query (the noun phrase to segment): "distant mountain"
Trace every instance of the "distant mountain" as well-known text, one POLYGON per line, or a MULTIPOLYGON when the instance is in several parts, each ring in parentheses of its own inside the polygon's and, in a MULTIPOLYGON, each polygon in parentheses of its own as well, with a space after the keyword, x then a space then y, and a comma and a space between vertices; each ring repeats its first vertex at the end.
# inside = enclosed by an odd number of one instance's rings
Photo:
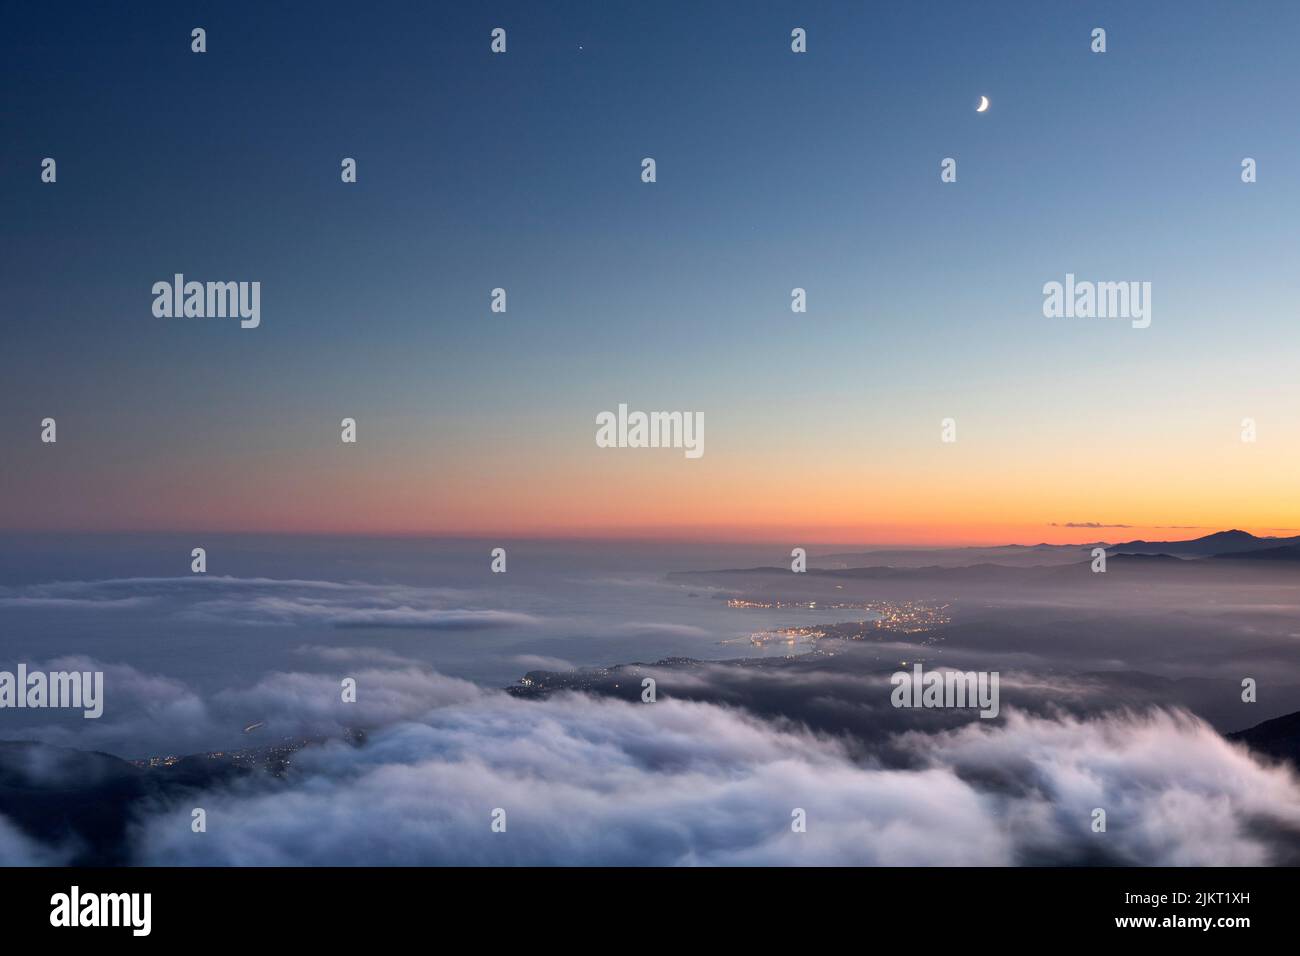
POLYGON ((1231 740, 1244 743, 1255 750, 1276 758, 1288 760, 1300 767, 1300 711, 1263 722, 1248 729, 1225 735, 1231 740))
POLYGON ((1235 552, 1213 555, 1217 559, 1276 561, 1291 561, 1300 562, 1300 545, 1293 544, 1276 547, 1266 547, 1256 550, 1235 552))
POLYGON ((844 552, 810 555, 809 566, 827 569, 846 569, 864 567, 919 568, 924 567, 960 567, 978 564, 995 564, 1005 566, 1027 567, 1077 562, 1089 556, 1092 548, 1105 545, 1100 543, 1057 545, 1040 543, 1035 545, 1010 545, 986 547, 937 548, 904 548, 858 552, 844 552))
POLYGON ((1171 554, 1162 552, 1156 553, 1121 553, 1108 555, 1108 560, 1111 564, 1144 566, 1163 565, 1182 565, 1187 563, 1184 559, 1171 554))
POLYGON ((1287 546, 1300 545, 1300 536, 1285 538, 1256 536, 1244 531, 1232 529, 1189 540, 1153 542, 1139 540, 1122 543, 1111 546, 1112 552, 1135 554, 1167 554, 1189 557, 1213 557, 1287 546))
MULTIPOLYGON (((1182 541, 1155 541, 1137 540, 1113 544, 1102 542, 1062 544, 1009 545, 981 547, 898 548, 894 549, 820 554, 809 556, 809 566, 830 570, 841 570, 867 567, 878 568, 952 568, 989 564, 1007 567, 1031 568, 1039 566, 1072 564, 1091 559, 1091 551, 1097 547, 1105 548, 1109 556, 1126 555, 1167 555, 1182 559, 1210 558, 1300 546, 1300 537, 1260 537, 1237 528, 1182 541)), ((1288 555, 1280 552, 1271 558, 1290 560, 1288 555)))

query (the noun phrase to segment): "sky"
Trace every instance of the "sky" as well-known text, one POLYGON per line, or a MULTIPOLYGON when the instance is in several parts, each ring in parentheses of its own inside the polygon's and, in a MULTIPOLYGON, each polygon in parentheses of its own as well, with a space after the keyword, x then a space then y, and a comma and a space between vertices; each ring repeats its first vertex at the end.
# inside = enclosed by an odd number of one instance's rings
POLYGON ((1300 386, 1296 380, 1300 129, 1293 123, 1300 7, 1285 3, 578 4, 137 4, 118 9, 59 3, 9 5, 3 15, 0 259, 0 531, 211 531, 768 539, 928 544, 1181 538, 1230 527, 1282 535, 1300 527, 1300 386), (618 407, 703 412, 706 453, 693 461, 674 449, 597 448, 595 416, 618 407), (197 281, 260 281, 262 324, 153 316, 151 286, 179 272, 197 281), (1043 317, 1043 286, 1065 278, 1152 283, 1152 323, 1043 317), (340 442, 341 418, 357 419, 357 444, 340 442), (357 159, 358 182, 340 182, 341 158, 357 159), (508 312, 489 311, 492 288, 508 290, 508 312), (793 27, 807 29, 808 53, 790 52, 793 27), (793 287, 807 289, 808 313, 790 312, 793 287), (507 29, 507 53, 489 51, 492 28, 507 29), (939 182, 944 157, 958 160, 957 183, 939 182), (207 29, 207 53, 189 51, 193 27, 207 29), (42 158, 57 159, 57 183, 40 182, 42 158), (44 417, 57 419, 58 442, 39 441, 44 417), (1107 53, 1090 52, 1090 32, 1107 29, 1107 53), (1240 162, 1255 158, 1259 181, 1242 184, 1240 162), (943 418, 957 420, 957 442, 939 441, 943 418), (641 182, 642 158, 656 159, 657 182, 641 182), (1244 417, 1257 421, 1258 441, 1240 441, 1244 417))

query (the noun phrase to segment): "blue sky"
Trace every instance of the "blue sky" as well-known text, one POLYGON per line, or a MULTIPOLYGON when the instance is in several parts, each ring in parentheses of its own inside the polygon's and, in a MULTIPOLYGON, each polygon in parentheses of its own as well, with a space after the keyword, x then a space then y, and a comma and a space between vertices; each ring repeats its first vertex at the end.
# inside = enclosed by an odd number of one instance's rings
MULTIPOLYGON (((838 474, 856 462, 833 449, 890 449, 904 467, 920 467, 915 434, 952 410, 1011 441, 1034 416, 1086 425, 1097 442, 1132 423, 1135 403, 1182 417, 1172 428, 1194 430, 1211 413, 1235 423, 1243 402, 1290 436, 1297 285, 1295 226, 1300 146, 1291 98, 1300 76, 1293 49, 1300 9, 1285 3, 577 4, 140 4, 124 10, 49 3, 8 10, 2 40, 7 104, 0 153, 3 228, 5 445, 22 448, 1 525, 51 522, 50 483, 66 490, 74 527, 92 526, 143 481, 195 482, 217 462, 316 446, 353 414, 387 468, 454 455, 465 469, 515 447, 520 469, 584 470, 593 413, 619 403, 708 410, 717 448, 739 475, 763 453, 777 461, 823 451, 838 474), (1040 286, 1065 274, 1154 283, 1152 329, 1043 320, 1040 286), (196 279, 262 281, 263 327, 249 332, 219 321, 155 320, 148 288, 178 271, 196 279), (30 457, 34 424, 50 410, 80 443, 57 468, 30 457), (487 312, 492 287, 508 288, 509 314, 487 312), (789 313, 791 287, 808 289, 809 314, 789 313), (41 157, 58 158, 58 184, 39 183, 41 157), (339 183, 341 157, 358 159, 359 183, 339 183), (808 29, 809 54, 790 53, 791 27, 808 29), (1258 159, 1260 182, 1240 183, 1241 157, 1258 159), (939 161, 958 158, 958 183, 939 183, 939 161), (489 31, 507 28, 508 54, 490 54, 489 31), (207 29, 208 53, 189 52, 191 27, 207 29), (641 157, 657 159, 658 183, 639 182, 641 157), (1107 28, 1108 53, 1089 52, 1092 27, 1107 28), (66 477, 69 469, 98 478, 93 496, 66 477)), ((1142 522, 1144 514, 1059 514, 1055 519, 1142 522)), ((1016 452, 1030 465, 1051 453, 1040 436, 1016 452)), ((259 480, 285 485, 305 476, 278 464, 259 480)))

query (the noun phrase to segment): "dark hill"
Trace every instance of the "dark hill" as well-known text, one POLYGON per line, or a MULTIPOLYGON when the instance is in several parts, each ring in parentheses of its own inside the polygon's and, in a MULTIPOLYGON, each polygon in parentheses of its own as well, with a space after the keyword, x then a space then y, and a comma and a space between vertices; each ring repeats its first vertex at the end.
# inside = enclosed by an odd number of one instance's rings
POLYGON ((1152 554, 1161 553, 1187 557, 1208 557, 1292 545, 1300 545, 1300 537, 1282 538, 1271 537, 1261 538, 1244 531, 1235 529, 1211 534, 1191 540, 1154 542, 1139 540, 1113 545, 1113 551, 1134 554, 1152 554))
POLYGON ((122 865, 130 862, 126 856, 126 832, 134 812, 146 802, 169 802, 189 793, 245 774, 249 771, 222 760, 197 758, 179 768, 144 768, 104 753, 78 750, 22 741, 0 741, 0 812, 30 836, 47 844, 67 846, 75 850, 74 864, 86 866, 122 865))
POLYGON ((1273 561, 1300 561, 1300 545, 1287 545, 1278 547, 1269 547, 1250 551, 1226 553, 1214 555, 1214 559, 1273 561))
POLYGON ((1251 728, 1226 735, 1231 740, 1244 743, 1253 749, 1279 759, 1287 760, 1300 768, 1300 711, 1261 723, 1251 728))

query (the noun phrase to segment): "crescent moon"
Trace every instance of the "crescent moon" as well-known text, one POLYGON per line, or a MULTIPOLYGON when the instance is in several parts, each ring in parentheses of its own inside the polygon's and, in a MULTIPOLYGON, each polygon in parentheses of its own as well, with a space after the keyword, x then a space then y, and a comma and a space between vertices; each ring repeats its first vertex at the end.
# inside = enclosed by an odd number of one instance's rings
POLYGON ((989 104, 988 96, 981 96, 979 105, 977 107, 976 111, 980 113, 987 111, 989 104))

